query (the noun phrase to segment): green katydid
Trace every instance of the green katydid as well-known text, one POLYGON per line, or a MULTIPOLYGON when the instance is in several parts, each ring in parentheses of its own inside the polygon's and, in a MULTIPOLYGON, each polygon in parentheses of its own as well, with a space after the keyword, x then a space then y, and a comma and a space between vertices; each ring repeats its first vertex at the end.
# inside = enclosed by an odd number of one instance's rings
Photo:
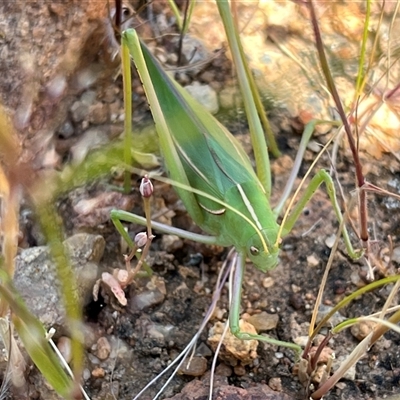
MULTIPOLYGON (((235 273, 234 286, 229 317, 230 329, 239 339, 256 339, 291 348, 300 352, 300 347, 294 344, 275 340, 269 337, 241 332, 239 328, 239 314, 242 282, 246 256, 261 271, 265 272, 277 266, 281 238, 291 230, 303 209, 322 182, 325 184, 339 222, 343 221, 332 179, 326 171, 322 170, 315 175, 302 197, 280 227, 277 222, 278 212, 271 208, 267 191, 252 168, 250 160, 235 138, 184 90, 166 74, 145 45, 141 44, 134 29, 123 32, 122 39, 123 45, 127 45, 143 83, 156 125, 161 149, 166 169, 170 179, 188 212, 199 227, 212 236, 198 235, 152 222, 153 229, 166 233, 173 233, 179 236, 205 243, 226 246, 234 246, 239 255, 235 273)), ((129 243, 133 243, 122 226, 121 220, 146 225, 146 219, 126 212, 114 210, 111 214, 111 218, 121 234, 129 243)), ((310 125, 303 136, 300 147, 304 150, 298 153, 295 163, 298 169, 307 142, 314 127, 310 125)), ((342 232, 349 255, 354 258, 359 257, 359 253, 353 250, 346 227, 342 232)), ((284 193, 285 201, 291 190, 292 182, 288 182, 288 189, 284 193)))

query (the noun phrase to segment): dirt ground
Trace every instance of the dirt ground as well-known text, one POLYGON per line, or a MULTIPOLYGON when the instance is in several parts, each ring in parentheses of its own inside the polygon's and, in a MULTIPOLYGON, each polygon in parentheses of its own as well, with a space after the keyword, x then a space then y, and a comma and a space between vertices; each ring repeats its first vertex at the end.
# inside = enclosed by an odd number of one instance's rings
MULTIPOLYGON (((113 370, 113 378, 119 382, 119 399, 128 399, 160 372, 187 345, 199 326, 210 303, 219 268, 227 253, 226 249, 206 247, 184 240, 176 251, 166 251, 162 235, 157 235, 151 254, 155 274, 165 283, 166 294, 161 303, 147 309, 138 311, 131 307, 116 311, 106 298, 101 309, 94 307, 87 311, 87 318, 105 335, 111 335, 128 344, 134 350, 128 367, 124 362, 117 362, 113 370), (163 335, 151 334, 152 328, 163 335)), ((242 295, 242 311, 252 315, 265 311, 279 316, 278 326, 267 334, 283 341, 292 341, 298 334, 297 329, 305 336, 322 277, 330 252, 325 242, 337 229, 338 224, 324 190, 320 190, 304 211, 294 230, 284 239, 278 267, 266 276, 248 264, 242 295)), ((394 333, 387 333, 356 366, 355 376, 350 380, 342 380, 325 399, 366 399, 385 398, 390 394, 398 393, 399 366, 398 335, 394 333)), ((227 384, 248 389, 256 383, 268 383, 274 378, 280 380, 281 390, 296 399, 305 398, 305 389, 293 374, 294 356, 292 350, 259 344, 257 358, 248 366, 234 366, 218 361, 219 369, 226 377, 227 384)), ((355 290, 354 280, 362 285, 363 270, 360 263, 351 261, 341 243, 330 273, 322 302, 330 307, 355 290)), ((393 237, 397 237, 399 223, 396 214, 391 213, 386 199, 372 196, 369 205, 371 218, 375 225, 375 233, 381 247, 387 250, 387 231, 393 237)), ((365 294, 340 312, 345 319, 379 311, 383 305, 387 295, 387 291, 376 291, 365 294)), ((329 346, 341 361, 359 341, 347 330, 331 339, 329 346)), ((350 160, 341 160, 338 166, 339 179, 345 189, 353 186, 354 176, 350 160)), ((169 397, 179 392, 192 378, 185 376, 176 376, 165 390, 164 396, 169 397)), ((205 356, 209 368, 212 353, 207 342, 207 328, 198 341, 198 353, 205 356)), ((384 167, 385 159, 379 164, 380 185, 390 188, 388 182, 397 178, 384 167)), ((218 307, 221 311, 217 319, 226 320, 228 306, 228 291, 224 288, 218 307)), ((138 282, 129 292, 131 299, 147 289, 145 280, 138 282)), ((96 379, 87 388, 94 398, 103 398, 96 394, 96 387, 102 384, 102 380, 96 379)), ((108 248, 117 248, 118 238, 114 233, 106 239, 108 248)), ((153 398, 161 384, 156 384, 144 394, 142 398, 153 398)), ((279 166, 281 173, 275 184, 274 189, 284 182, 288 172, 279 166)), ((185 215, 177 219, 177 226, 190 228, 190 222, 185 215)), ((390 157, 386 160, 393 166, 393 161, 390 157)), ((299 139, 287 138, 292 143, 299 139)), ((295 150, 286 149, 290 155, 295 150)), ((112 251, 107 256, 115 257, 112 251)), ((208 379, 203 377, 205 386, 208 379)))
MULTIPOLYGON (((59 169, 78 156, 80 147, 85 155, 93 147, 80 140, 86 135, 99 146, 121 133, 123 108, 120 76, 116 73, 112 58, 102 47, 93 49, 93 37, 104 36, 105 26, 92 22, 106 19, 91 1, 86 14, 78 2, 70 1, 69 10, 61 4, 42 2, 22 12, 22 3, 4 1, 0 12, 8 18, 1 28, 7 34, 2 37, 3 67, 13 71, 2 83, 1 92, 5 107, 15 110, 14 117, 25 146, 26 154, 39 169, 50 168, 59 169), (36 25, 32 52, 45 73, 39 77, 34 68, 12 69, 14 65, 20 65, 18 47, 26 49, 27 36, 36 25), (43 44, 43 30, 49 18, 54 22, 54 46, 43 44), (54 95, 52 83, 65 82, 66 89, 54 95), (37 82, 28 91, 26 84, 15 84, 22 77, 24 82, 37 82), (68 44, 66 53, 54 50, 63 42, 68 44), (18 29, 24 19, 26 32, 18 29), (66 60, 72 53, 75 57, 69 64, 66 60), (69 24, 67 30, 61 22, 66 19, 69 24), (79 44, 69 39, 80 36, 79 44), (79 24, 79 36, 73 33, 79 24), (19 102, 25 95, 26 105, 19 102), (36 90, 36 95, 26 96, 36 90)), ((95 338, 106 338, 112 349, 110 357, 101 360, 97 357, 98 347, 91 345, 86 348, 84 387, 92 400, 114 399, 125 400, 131 399, 178 356, 196 333, 211 303, 218 275, 230 249, 203 245, 156 232, 148 260, 154 272, 153 278, 138 278, 126 291, 128 306, 122 307, 105 291, 84 309, 85 322, 95 338)), ((242 317, 248 319, 263 313, 278 317, 276 326, 267 332, 270 337, 289 342, 307 335, 312 312, 338 224, 324 186, 307 205, 294 229, 283 240, 278 268, 265 275, 249 264, 246 268, 241 305, 242 317)), ((235 399, 307 399, 306 389, 296 374, 296 359, 292 350, 261 343, 250 362, 233 360, 223 353, 217 363, 215 383, 216 398, 235 399)), ((324 399, 384 399, 400 393, 400 339, 397 333, 387 332, 357 364, 353 373, 340 381, 324 399)), ((112 176, 69 193, 58 201, 60 214, 63 218, 67 236, 83 231, 102 235, 107 244, 100 268, 108 271, 124 265, 119 235, 109 220, 95 224, 97 216, 81 217, 73 207, 79 199, 95 197, 113 190, 111 186, 122 182, 112 176)), ((369 234, 380 250, 381 268, 376 270, 376 279, 399 269, 400 203, 395 197, 369 194, 369 234), (388 266, 390 250, 389 234, 395 250, 392 263, 388 266)), ((199 364, 190 375, 178 373, 167 386, 160 398, 205 399, 213 355, 208 339, 210 328, 218 322, 226 322, 229 308, 228 288, 225 284, 213 316, 198 339, 195 357, 199 364)), ((281 110, 270 110, 270 116, 275 127, 290 126, 276 133, 282 156, 272 161, 273 181, 272 204, 276 204, 290 173, 300 138, 298 131, 299 120, 281 110)), ((366 268, 361 261, 351 261, 341 241, 323 293, 323 305, 331 307, 366 283, 366 268)), ((398 195, 400 189, 399 158, 390 153, 377 159, 362 151, 361 157, 367 181, 398 195)), ((172 188, 155 181, 153 215, 169 209, 166 219, 179 228, 199 232, 186 213, 172 188)), ((364 294, 340 311, 341 317, 351 318, 381 311, 389 292, 386 288, 364 294)), ((354 192, 355 174, 353 162, 346 149, 340 146, 335 166, 337 178, 347 198, 354 192)), ((216 115, 239 139, 252 157, 243 110, 236 108, 216 115)), ((222 52, 199 74, 185 76, 190 81, 198 79, 217 81, 220 90, 222 76, 228 76, 232 67, 222 52)), ((328 342, 339 365, 359 342, 347 328, 328 342)), ((54 398, 33 367, 29 375, 31 398, 48 400, 54 398)), ((143 93, 135 80, 135 122, 144 125, 150 118, 143 93)), ((131 195, 126 196, 131 211, 143 215, 137 184, 131 195)), ((303 176, 316 156, 315 147, 307 150, 299 176, 303 176)), ((140 399, 152 399, 166 380, 165 376, 142 395, 140 399)), ((325 153, 313 171, 331 166, 331 156, 325 153)), ((137 225, 126 224, 131 235, 141 230, 137 225)), ((352 243, 359 249, 357 236, 351 232, 352 243)), ((148 25, 142 23, 142 33, 146 36, 148 25)), ((327 135, 314 139, 324 144, 327 135)), ((321 335, 326 335, 329 328, 324 328, 321 335)), ((133 176, 133 184, 140 178, 133 176)), ((357 220, 356 211, 351 215, 357 220)))

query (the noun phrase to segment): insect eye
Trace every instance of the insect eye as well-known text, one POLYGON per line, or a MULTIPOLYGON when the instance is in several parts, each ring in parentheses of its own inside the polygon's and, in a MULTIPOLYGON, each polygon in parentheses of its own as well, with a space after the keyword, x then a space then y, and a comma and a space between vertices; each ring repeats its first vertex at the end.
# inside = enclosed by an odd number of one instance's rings
POLYGON ((259 249, 257 247, 253 246, 250 247, 250 252, 253 256, 257 256, 259 253, 259 249))
POLYGON ((124 18, 128 18, 132 16, 134 12, 133 11, 130 7, 126 6, 123 6, 122 9, 122 16, 123 14, 124 18))

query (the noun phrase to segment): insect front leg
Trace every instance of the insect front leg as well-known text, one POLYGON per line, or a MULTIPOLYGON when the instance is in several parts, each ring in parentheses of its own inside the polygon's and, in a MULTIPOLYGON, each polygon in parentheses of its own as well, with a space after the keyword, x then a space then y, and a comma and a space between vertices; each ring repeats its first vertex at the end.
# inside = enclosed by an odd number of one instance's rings
MULTIPOLYGON (((216 237, 212 236, 197 234, 157 222, 151 220, 151 228, 161 233, 175 235, 181 238, 186 239, 192 240, 200 243, 214 245, 217 243, 216 237)), ((124 238, 129 243, 127 244, 133 243, 129 235, 125 230, 121 222, 122 221, 139 224, 139 225, 146 226, 147 222, 145 218, 141 216, 124 211, 120 210, 111 210, 111 218, 113 222, 117 229, 124 238)))
POLYGON ((299 356, 301 352, 301 347, 293 343, 281 341, 268 336, 259 335, 240 331, 239 321, 242 286, 245 268, 245 257, 243 253, 239 253, 238 256, 232 283, 232 298, 230 306, 229 319, 229 324, 231 332, 238 338, 242 340, 259 340, 278 346, 286 347, 294 350, 299 356))

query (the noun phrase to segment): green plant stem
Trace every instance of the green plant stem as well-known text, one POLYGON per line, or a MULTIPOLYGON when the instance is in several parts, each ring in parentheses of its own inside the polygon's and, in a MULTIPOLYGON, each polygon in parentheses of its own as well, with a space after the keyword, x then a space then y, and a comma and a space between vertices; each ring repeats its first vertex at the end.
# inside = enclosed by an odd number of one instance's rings
POLYGON ((395 275, 393 276, 387 277, 377 281, 371 283, 357 290, 345 298, 341 301, 322 319, 314 330, 312 335, 310 336, 309 341, 312 341, 318 333, 322 328, 329 320, 335 313, 350 303, 351 301, 365 293, 373 290, 387 284, 396 282, 400 279, 400 275, 395 275))
POLYGON ((361 92, 363 85, 365 74, 364 62, 365 62, 366 49, 369 31, 369 23, 371 7, 371 0, 366 1, 367 6, 365 19, 364 24, 363 38, 361 48, 358 73, 356 84, 356 89, 357 97, 361 96, 361 92))
POLYGON ((73 363, 73 369, 74 375, 78 381, 81 375, 83 362, 83 340, 81 323, 82 319, 81 303, 77 297, 77 289, 75 277, 64 248, 60 217, 57 214, 53 205, 54 201, 52 198, 47 201, 43 201, 36 205, 36 211, 44 234, 48 242, 51 254, 55 263, 57 275, 60 282, 60 290, 66 310, 66 315, 67 325, 70 329, 73 363))
POLYGON ((178 29, 182 32, 183 25, 182 18, 181 18, 179 10, 174 0, 168 0, 168 3, 174 15, 176 20, 176 24, 178 25, 178 29))
MULTIPOLYGON (((122 52, 122 62, 123 80, 124 102, 125 115, 124 126, 124 160, 126 165, 131 165, 132 157, 131 153, 132 143, 132 91, 131 74, 125 72, 130 71, 131 66, 130 61, 129 49, 124 41, 121 42, 122 52)), ((124 191, 127 195, 131 190, 131 176, 129 171, 125 169, 124 178, 124 191)))
POLYGON ((244 53, 237 28, 233 21, 228 1, 224 0, 218 0, 217 4, 224 26, 228 40, 229 45, 234 62, 238 77, 239 83, 243 97, 246 113, 248 119, 251 138, 257 169, 257 175, 267 193, 269 199, 271 192, 271 183, 270 162, 267 150, 267 146, 262 126, 259 117, 252 89, 247 63, 244 58, 244 53))

